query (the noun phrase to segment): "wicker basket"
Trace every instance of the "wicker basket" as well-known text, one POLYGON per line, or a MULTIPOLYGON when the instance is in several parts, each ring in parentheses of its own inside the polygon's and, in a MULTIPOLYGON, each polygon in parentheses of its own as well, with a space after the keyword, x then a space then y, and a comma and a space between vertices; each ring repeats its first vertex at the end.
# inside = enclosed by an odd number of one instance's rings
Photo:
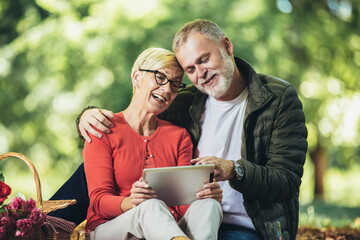
MULTIPOLYGON (((37 171, 35 167, 31 161, 26 157, 22 154, 13 152, 11 152, 0 155, 0 161, 8 157, 14 157, 19 158, 25 162, 30 168, 33 174, 35 182, 36 188, 36 204, 37 208, 41 208, 44 213, 49 213, 56 210, 68 207, 68 206, 76 203, 76 199, 66 200, 53 200, 43 201, 42 198, 41 186, 39 176, 37 171)), ((55 229, 55 231, 50 232, 46 232, 40 228, 36 229, 30 239, 43 240, 66 240, 70 239, 71 233, 66 232, 60 229, 55 229)))

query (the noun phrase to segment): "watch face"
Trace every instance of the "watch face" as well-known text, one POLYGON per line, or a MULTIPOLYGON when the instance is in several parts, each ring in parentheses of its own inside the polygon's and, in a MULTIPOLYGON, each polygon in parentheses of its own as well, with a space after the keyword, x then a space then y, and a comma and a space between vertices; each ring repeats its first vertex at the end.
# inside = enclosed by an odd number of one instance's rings
POLYGON ((236 168, 236 173, 237 171, 238 175, 243 176, 244 175, 244 171, 242 166, 240 165, 239 164, 236 168))
POLYGON ((243 177, 244 175, 244 170, 242 166, 236 161, 232 161, 234 162, 235 170, 238 176, 239 177, 243 177))

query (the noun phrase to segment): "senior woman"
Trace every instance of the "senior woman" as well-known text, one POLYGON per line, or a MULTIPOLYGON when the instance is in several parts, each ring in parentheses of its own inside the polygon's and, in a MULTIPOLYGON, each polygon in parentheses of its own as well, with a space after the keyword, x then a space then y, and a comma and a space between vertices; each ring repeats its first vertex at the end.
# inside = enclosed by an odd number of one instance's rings
MULTIPOLYGON (((189 206, 167 206, 161 201, 156 198, 156 194, 142 179, 142 172, 144 168, 190 165, 190 159, 192 159, 192 144, 190 136, 185 129, 159 119, 156 116, 164 111, 170 105, 177 94, 186 85, 182 83, 183 72, 173 53, 167 50, 159 48, 149 48, 140 54, 134 64, 131 76, 134 91, 130 105, 124 110, 116 114, 112 120, 113 125, 112 132, 99 139, 93 136, 91 144, 86 141, 83 152, 85 170, 89 193, 90 203, 88 210, 86 228, 94 231, 95 239, 158 239, 217 239, 217 231, 222 219, 222 212, 219 202, 211 198, 197 200, 189 206)), ((221 189, 217 183, 211 183, 211 187, 205 184, 203 188, 212 188, 221 193, 221 189)))

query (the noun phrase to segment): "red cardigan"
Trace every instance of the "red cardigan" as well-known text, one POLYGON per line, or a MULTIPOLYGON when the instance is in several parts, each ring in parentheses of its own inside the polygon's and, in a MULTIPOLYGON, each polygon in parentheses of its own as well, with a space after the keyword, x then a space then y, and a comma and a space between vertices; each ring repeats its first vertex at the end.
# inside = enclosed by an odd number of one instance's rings
MULTIPOLYGON (((105 134, 101 139, 91 136, 92 142, 90 143, 86 142, 83 150, 84 163, 90 201, 87 216, 87 222, 86 229, 93 230, 99 225, 116 217, 123 213, 120 208, 122 200, 130 195, 130 191, 133 183, 141 178, 143 169, 145 168, 189 165, 192 158, 192 144, 191 139, 187 131, 183 128, 176 126, 169 122, 157 119, 158 126, 156 132, 151 136, 144 137, 135 132, 126 122, 122 112, 116 114, 112 120, 114 126, 111 130, 111 134, 105 134)), ((176 220, 179 220, 185 212, 188 206, 182 206, 178 207, 169 207, 176 220)))

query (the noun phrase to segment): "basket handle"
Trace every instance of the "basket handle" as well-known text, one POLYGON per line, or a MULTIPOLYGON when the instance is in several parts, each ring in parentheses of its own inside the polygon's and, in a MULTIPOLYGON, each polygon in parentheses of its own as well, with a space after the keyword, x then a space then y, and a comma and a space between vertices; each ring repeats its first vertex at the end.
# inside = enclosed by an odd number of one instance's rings
POLYGON ((43 206, 42 205, 42 198, 41 185, 38 173, 35 167, 31 161, 26 157, 23 155, 19 153, 11 152, 10 152, 0 155, 0 161, 5 158, 10 157, 16 157, 22 159, 30 168, 33 174, 35 182, 36 190, 37 203, 37 207, 43 206))

